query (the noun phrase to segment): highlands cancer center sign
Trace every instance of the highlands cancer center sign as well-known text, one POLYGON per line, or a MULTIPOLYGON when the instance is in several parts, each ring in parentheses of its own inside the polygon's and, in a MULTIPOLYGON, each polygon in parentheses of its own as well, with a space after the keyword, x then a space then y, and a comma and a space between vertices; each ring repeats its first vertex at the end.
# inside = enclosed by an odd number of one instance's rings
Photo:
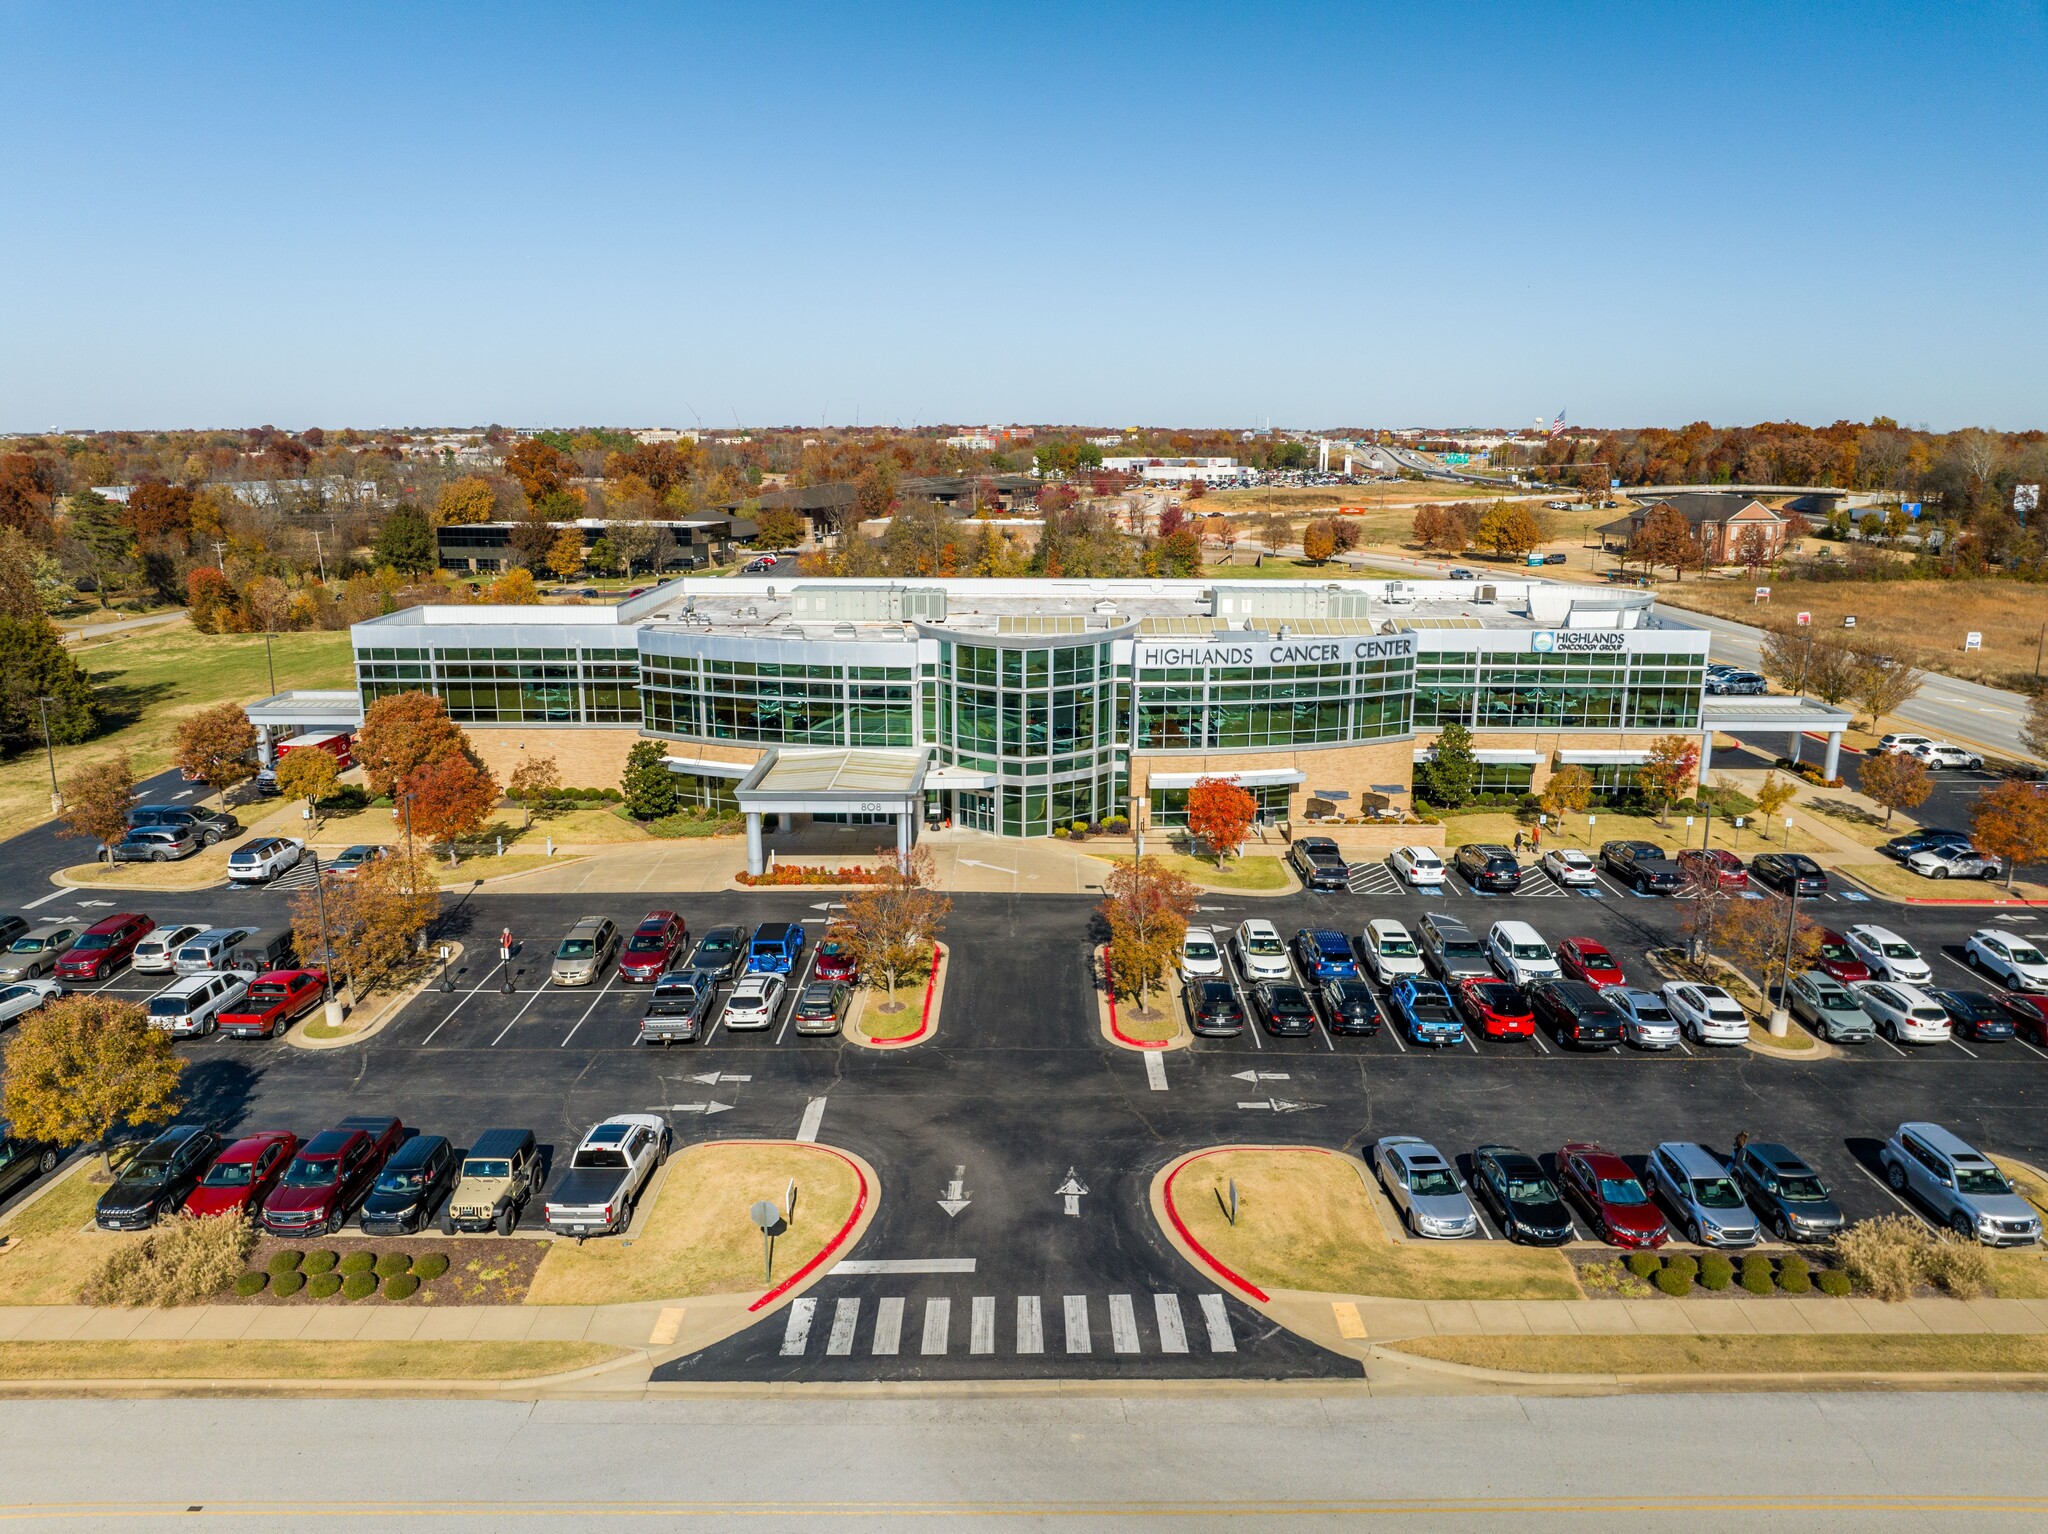
POLYGON ((1307 664, 1326 664, 1352 660, 1395 660, 1414 656, 1417 642, 1412 634, 1369 638, 1319 639, 1271 641, 1211 641, 1187 643, 1137 642, 1136 662, 1140 667, 1177 668, 1268 667, 1307 664))

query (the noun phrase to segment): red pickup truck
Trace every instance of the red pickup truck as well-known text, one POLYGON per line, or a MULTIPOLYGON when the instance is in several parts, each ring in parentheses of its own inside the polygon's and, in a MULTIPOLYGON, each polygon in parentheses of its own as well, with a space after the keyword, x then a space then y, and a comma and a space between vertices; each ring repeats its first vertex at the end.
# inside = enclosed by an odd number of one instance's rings
POLYGON ((404 1128, 397 1118, 351 1117, 304 1143, 261 1208, 261 1226, 271 1234, 286 1237, 335 1232, 368 1193, 378 1173, 404 1136, 404 1128))
POLYGON ((261 1132, 238 1139, 220 1154, 186 1198, 183 1212, 193 1216, 209 1216, 248 1211, 260 1205, 286 1169, 299 1143, 290 1131, 261 1132))
POLYGON ((327 977, 318 969, 271 970, 252 981, 243 1000, 216 1016, 219 1032, 234 1037, 273 1037, 323 1001, 327 977))

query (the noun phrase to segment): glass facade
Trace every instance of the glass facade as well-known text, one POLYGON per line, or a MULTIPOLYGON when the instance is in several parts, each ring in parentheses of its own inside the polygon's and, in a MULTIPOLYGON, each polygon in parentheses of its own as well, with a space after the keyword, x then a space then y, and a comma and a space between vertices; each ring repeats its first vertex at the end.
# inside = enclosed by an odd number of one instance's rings
POLYGON ((453 720, 464 723, 524 723, 634 725, 640 721, 639 656, 636 648, 452 647, 424 648, 368 648, 356 650, 357 683, 365 707, 378 698, 400 692, 426 690, 442 697, 453 720))
POLYGON ((917 743, 915 721, 916 670, 913 664, 862 666, 778 663, 652 653, 642 655, 643 726, 651 732, 686 738, 764 745, 909 747, 917 743))
POLYGON ((1475 730, 1530 729, 1693 729, 1699 726, 1705 662, 1703 655, 1656 652, 1538 653, 1523 651, 1432 651, 1419 655, 1414 680, 1413 724, 1422 730, 1457 721, 1475 730))
POLYGON ((1142 750, 1219 750, 1368 741, 1410 734, 1411 657, 1403 655, 1377 659, 1339 659, 1320 663, 1142 668, 1137 676, 1136 746, 1142 750))
POLYGON ((928 684, 927 737, 944 761, 993 774, 998 780, 982 810, 1005 835, 1047 835, 1055 827, 1127 813, 1124 721, 1128 716, 1130 689, 1128 667, 1117 666, 1112 642, 1020 647, 962 644, 945 640, 928 684))

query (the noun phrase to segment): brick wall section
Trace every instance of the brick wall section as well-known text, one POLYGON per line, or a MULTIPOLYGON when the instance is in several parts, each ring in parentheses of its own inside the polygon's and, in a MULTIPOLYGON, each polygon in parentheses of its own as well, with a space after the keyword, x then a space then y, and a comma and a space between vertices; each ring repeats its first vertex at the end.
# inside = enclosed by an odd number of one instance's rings
MULTIPOLYGON (((521 762, 547 755, 556 759, 564 786, 583 788, 617 788, 621 783, 629 751, 642 737, 634 728, 562 728, 470 725, 466 729, 472 745, 502 786, 521 762)), ((759 748, 689 743, 663 742, 670 755, 751 765, 763 755, 759 748)))
POLYGON ((1132 759, 1133 793, 1144 797, 1151 774, 1202 774, 1223 777, 1256 770, 1295 769, 1305 773, 1305 783, 1290 786, 1289 816, 1298 820, 1304 815, 1311 789, 1342 789, 1353 797, 1342 807, 1356 814, 1362 795, 1373 791, 1373 784, 1402 785, 1402 794, 1393 797, 1396 807, 1407 808, 1407 793, 1412 782, 1415 741, 1402 739, 1346 746, 1205 753, 1142 753, 1132 759))

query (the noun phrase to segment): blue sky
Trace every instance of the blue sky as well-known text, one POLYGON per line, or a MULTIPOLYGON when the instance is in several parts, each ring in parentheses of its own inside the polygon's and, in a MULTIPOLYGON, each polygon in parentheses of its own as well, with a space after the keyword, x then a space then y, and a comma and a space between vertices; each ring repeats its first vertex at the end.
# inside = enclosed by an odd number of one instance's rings
POLYGON ((1589 425, 1893 417, 1936 425, 2048 426, 2048 117, 2039 106, 2048 35, 2041 2, 1933 5, 1035 5, 135 6, 0 0, 0 139, 12 151, 0 250, 0 428, 304 424, 1056 421, 1298 425, 1520 422, 1560 408, 1589 425))

